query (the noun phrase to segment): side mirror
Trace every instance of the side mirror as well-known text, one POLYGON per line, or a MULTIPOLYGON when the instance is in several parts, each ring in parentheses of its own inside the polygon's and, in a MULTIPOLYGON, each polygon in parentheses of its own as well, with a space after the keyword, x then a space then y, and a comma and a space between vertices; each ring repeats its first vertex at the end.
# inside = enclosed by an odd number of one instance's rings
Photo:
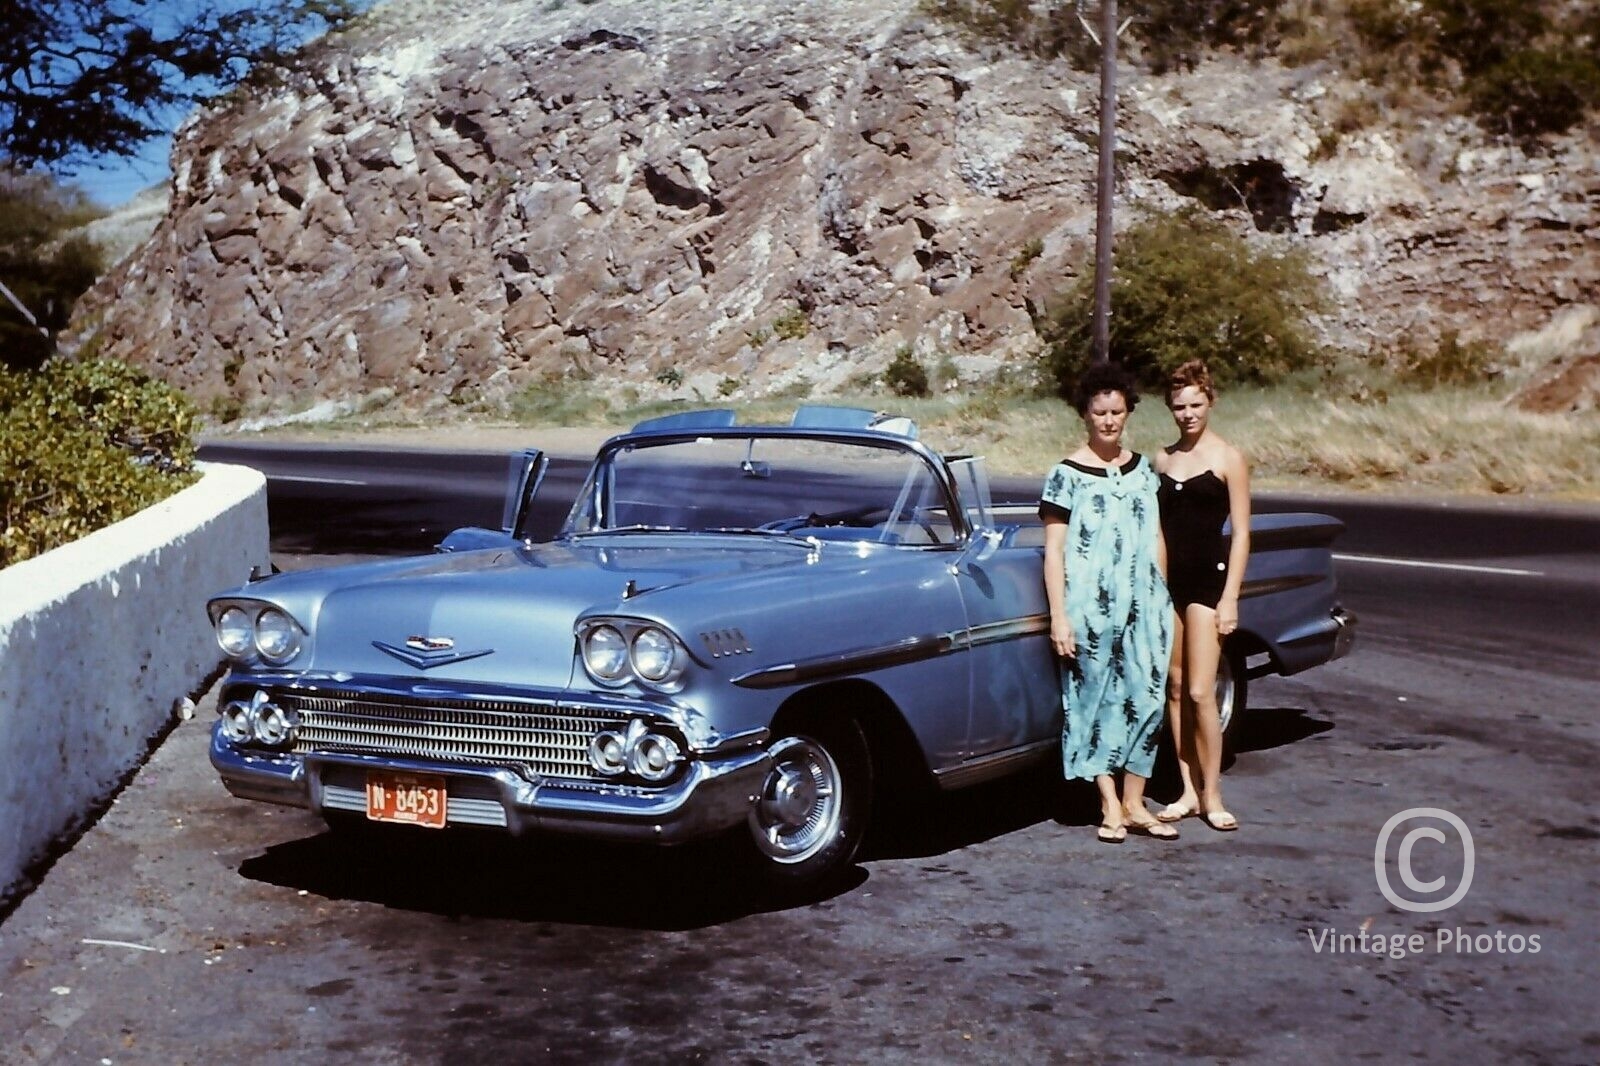
POLYGON ((993 529, 983 528, 973 530, 967 545, 949 567, 949 572, 953 575, 970 570, 988 560, 999 548, 1003 540, 1003 533, 993 529))

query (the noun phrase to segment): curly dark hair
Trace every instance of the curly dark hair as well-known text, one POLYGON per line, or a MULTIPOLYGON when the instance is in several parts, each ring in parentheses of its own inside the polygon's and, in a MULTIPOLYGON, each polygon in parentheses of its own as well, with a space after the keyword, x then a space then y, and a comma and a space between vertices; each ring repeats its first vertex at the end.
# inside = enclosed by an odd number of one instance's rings
POLYGON ((1185 388, 1191 386, 1199 388, 1210 400, 1215 401, 1216 393, 1212 378, 1206 363, 1199 359, 1191 359, 1171 371, 1167 379, 1167 401, 1170 407, 1173 395, 1185 388))
POLYGON ((1131 414, 1139 400, 1134 377, 1124 366, 1115 362, 1097 362, 1092 364, 1078 377, 1073 394, 1073 404, 1079 414, 1084 416, 1095 395, 1106 392, 1118 392, 1123 395, 1127 409, 1131 414))

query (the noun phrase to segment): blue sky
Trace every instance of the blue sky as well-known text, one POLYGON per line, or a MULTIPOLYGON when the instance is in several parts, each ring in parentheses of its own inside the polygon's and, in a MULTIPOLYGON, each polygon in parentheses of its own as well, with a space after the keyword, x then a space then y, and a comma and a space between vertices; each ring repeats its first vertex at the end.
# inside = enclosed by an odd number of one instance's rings
MULTIPOLYGON (((171 133, 142 146, 136 155, 125 158, 107 157, 73 170, 63 171, 60 176, 83 191, 95 202, 105 208, 119 207, 151 185, 163 184, 170 179, 169 158, 171 133)), ((238 10, 257 6, 259 0, 164 0, 154 8, 159 16, 176 22, 190 17, 195 10, 203 7, 238 10)), ((175 129, 187 115, 175 111, 169 118, 171 129, 175 129)), ((366 8, 382 0, 362 0, 358 6, 366 8)))
POLYGON ((63 175, 67 181, 81 189, 95 202, 105 208, 119 207, 149 186, 167 181, 171 175, 167 162, 172 137, 168 136, 144 146, 136 157, 107 159, 99 166, 82 168, 63 175))

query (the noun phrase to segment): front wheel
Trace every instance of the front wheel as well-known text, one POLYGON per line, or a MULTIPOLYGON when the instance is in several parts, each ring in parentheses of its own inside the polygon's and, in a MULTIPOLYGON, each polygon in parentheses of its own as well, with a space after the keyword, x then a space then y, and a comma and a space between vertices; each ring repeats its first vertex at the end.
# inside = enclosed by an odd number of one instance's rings
POLYGON ((773 763, 747 820, 754 856, 763 877, 778 887, 793 889, 823 884, 849 867, 864 834, 870 816, 872 777, 869 749, 860 728, 852 719, 809 722, 783 732, 767 749, 773 763))
POLYGON ((1220 727, 1224 737, 1232 737, 1237 735, 1246 707, 1248 684, 1245 657, 1243 653, 1225 647, 1219 660, 1216 682, 1216 693, 1220 727))

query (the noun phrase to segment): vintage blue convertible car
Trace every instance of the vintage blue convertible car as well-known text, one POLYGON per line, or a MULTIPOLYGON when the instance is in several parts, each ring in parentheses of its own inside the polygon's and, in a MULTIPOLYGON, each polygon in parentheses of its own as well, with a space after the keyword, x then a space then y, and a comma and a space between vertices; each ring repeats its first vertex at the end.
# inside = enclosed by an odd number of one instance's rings
MULTIPOLYGON (((732 411, 691 412, 645 423, 603 445, 560 534, 545 544, 528 537, 530 507, 546 462, 536 451, 515 457, 501 530, 458 529, 430 556, 271 576, 218 596, 207 605, 222 649, 231 658, 210 758, 233 795, 322 811, 332 824, 466 825, 666 843, 733 830, 759 868, 780 884, 809 884, 849 866, 885 781, 958 788, 1058 757, 1062 710, 1041 578, 1041 531, 1030 507, 994 508, 981 458, 936 455, 908 422, 850 408, 806 407, 789 426, 735 426, 732 411)), ((1336 602, 1329 544, 1342 526, 1323 515, 1257 517, 1250 564, 1222 688, 1227 713, 1237 718, 1247 674, 1297 672, 1345 653, 1353 630, 1336 602)))

